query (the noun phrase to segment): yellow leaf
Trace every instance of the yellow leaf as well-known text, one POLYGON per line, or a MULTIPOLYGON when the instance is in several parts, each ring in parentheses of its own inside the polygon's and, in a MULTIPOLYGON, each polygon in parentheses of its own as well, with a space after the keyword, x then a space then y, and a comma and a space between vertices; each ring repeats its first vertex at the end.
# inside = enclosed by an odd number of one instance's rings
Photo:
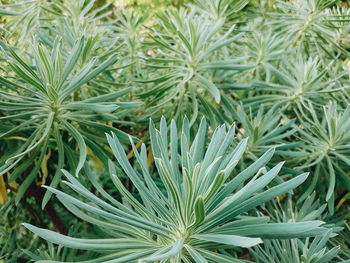
POLYGON ((88 146, 87 149, 87 154, 91 156, 92 156, 94 162, 97 168, 101 170, 103 169, 103 163, 93 152, 88 146))
POLYGON ((41 164, 41 170, 42 178, 41 185, 45 185, 48 174, 47 163, 49 159, 51 156, 51 149, 49 149, 48 153, 45 155, 41 164))
MULTIPOLYGON (((16 181, 14 181, 10 183, 9 186, 14 189, 17 189, 18 187, 18 185, 16 181)), ((7 178, 9 179, 11 177, 11 173, 9 172, 7 172, 7 178)))
POLYGON ((9 140, 16 140, 27 141, 27 138, 22 137, 18 136, 11 136, 9 137, 5 137, 2 139, 9 140))
POLYGON ((337 210, 339 210, 339 208, 343 205, 346 200, 350 199, 350 193, 347 193, 339 202, 336 207, 337 210))
POLYGON ((0 204, 4 204, 7 200, 7 192, 5 182, 3 176, 0 176, 0 204))
POLYGON ((153 162, 154 162, 153 153, 151 149, 150 149, 148 153, 148 166, 150 167, 153 162))

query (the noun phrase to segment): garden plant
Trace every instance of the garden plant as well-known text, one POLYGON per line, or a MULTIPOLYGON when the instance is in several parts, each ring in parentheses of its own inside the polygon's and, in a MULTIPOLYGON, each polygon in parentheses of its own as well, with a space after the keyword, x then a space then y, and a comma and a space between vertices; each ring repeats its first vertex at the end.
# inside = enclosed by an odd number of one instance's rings
POLYGON ((73 0, 0 0, 0 263, 32 262, 131 263, 153 262, 162 263, 328 263, 350 263, 350 0, 73 0))

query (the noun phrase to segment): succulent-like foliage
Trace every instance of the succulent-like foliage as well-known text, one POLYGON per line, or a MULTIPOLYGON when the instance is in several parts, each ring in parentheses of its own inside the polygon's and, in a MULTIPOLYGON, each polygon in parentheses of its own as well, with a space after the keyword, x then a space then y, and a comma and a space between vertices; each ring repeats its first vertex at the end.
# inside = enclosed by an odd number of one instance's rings
POLYGON ((137 78, 141 75, 144 74, 140 64, 140 53, 141 55, 144 48, 142 44, 145 40, 143 39, 146 37, 144 24, 148 17, 148 14, 141 14, 129 10, 125 10, 118 13, 118 19, 113 27, 116 32, 115 36, 116 36, 123 47, 122 54, 125 58, 122 62, 124 67, 125 75, 125 80, 130 82, 137 78))
POLYGON ((316 106, 324 105, 328 100, 327 94, 343 91, 345 87, 335 79, 330 80, 325 77, 329 68, 322 68, 319 59, 315 58, 315 59, 310 58, 306 60, 299 54, 293 63, 284 61, 283 66, 277 68, 271 65, 269 69, 275 80, 267 83, 258 81, 254 83, 258 90, 264 91, 264 94, 255 98, 248 98, 246 101, 246 105, 256 105, 263 102, 281 106, 285 110, 291 110, 293 111, 307 108, 308 103, 311 103, 316 106))
POLYGON ((329 17, 333 17, 336 18, 332 20, 332 24, 336 26, 333 28, 334 32, 333 34, 334 36, 333 42, 329 45, 331 46, 334 41, 335 45, 339 46, 342 51, 347 51, 347 54, 348 53, 350 45, 349 33, 350 27, 350 19, 349 21, 350 14, 350 10, 347 8, 336 6, 335 5, 332 9, 328 9, 325 11, 329 17))
POLYGON ((244 40, 241 44, 246 49, 245 52, 252 64, 256 65, 256 67, 247 72, 251 75, 250 79, 270 80, 271 77, 270 66, 274 65, 280 61, 280 56, 286 53, 285 44, 286 46, 285 39, 278 35, 273 31, 269 31, 262 33, 260 28, 256 29, 256 28, 260 22, 259 20, 252 24, 252 28, 248 28, 253 32, 246 36, 244 40))
POLYGON ((350 45, 350 0, 38 0, 1 0, 0 8, 0 263, 29 262, 131 262, 153 260, 159 262, 243 262, 251 261, 296 263, 337 262, 350 258, 349 245, 349 157, 350 45), (49 239, 35 238, 33 232, 18 225, 25 220, 35 232, 49 239), (68 186, 62 183, 62 168, 67 170, 68 186), (306 179, 303 173, 310 173, 306 183, 295 189, 291 189, 306 179), (252 250, 244 248, 263 241, 260 245, 252 250), (156 123, 147 128, 149 117, 156 123), (116 165, 107 160, 117 156, 116 165), (303 235, 321 235, 304 239, 303 235), (321 229, 318 220, 326 222, 321 229), (59 198, 51 198, 53 191, 59 198), (291 236, 283 236, 291 229, 291 236), (130 143, 129 134, 135 141, 130 143), (284 237, 297 239, 280 240, 284 237))
MULTIPOLYGON (((34 203, 24 202, 17 205, 15 204, 14 199, 11 199, 6 202, 0 206, 0 262, 13 263, 18 263, 23 256, 24 252, 20 250, 16 250, 16 247, 20 247, 30 249, 41 246, 38 238, 34 238, 30 239, 25 238, 29 231, 22 231, 23 229, 21 223, 29 219, 34 209, 26 209, 31 207, 34 203)), ((41 219, 35 222, 42 223, 41 219)))
POLYGON ((349 247, 350 243, 350 227, 348 223, 345 223, 344 228, 344 230, 338 233, 338 235, 334 238, 330 240, 330 243, 334 246, 339 246, 341 249, 340 253, 339 253, 342 258, 346 259, 350 258, 350 251, 349 247))
MULTIPOLYGON (((297 142, 291 144, 288 140, 289 137, 296 133, 297 129, 293 121, 286 119, 282 119, 280 115, 278 114, 276 109, 272 108, 268 111, 261 105, 256 113, 251 112, 249 113, 244 110, 243 106, 240 106, 237 111, 237 116, 236 120, 239 126, 238 135, 249 140, 248 141, 246 152, 246 157, 254 161, 258 159, 265 152, 270 148, 276 148, 274 160, 278 161, 277 155, 281 157, 280 161, 292 157, 303 155, 303 153, 297 152, 296 147, 301 144, 297 142)), ((247 159, 243 163, 247 163, 247 159)))
POLYGON ((305 199, 311 191, 313 191, 319 181, 325 182, 328 187, 325 198, 328 202, 334 195, 334 189, 337 181, 341 184, 340 186, 350 191, 350 179, 347 171, 350 165, 349 148, 350 112, 350 108, 342 109, 335 103, 330 102, 327 106, 324 107, 322 116, 318 115, 314 108, 310 105, 308 112, 303 112, 303 117, 302 124, 304 129, 300 129, 299 133, 301 134, 303 140, 307 146, 305 149, 309 154, 302 158, 304 161, 299 160, 303 168, 308 167, 313 167, 314 169, 312 182, 304 194, 305 199))
MULTIPOLYGON (((89 262, 88 260, 99 255, 93 251, 84 251, 83 255, 77 250, 71 249, 61 246, 57 246, 52 243, 47 242, 47 247, 43 248, 45 249, 40 248, 34 253, 27 249, 23 249, 23 253, 27 254, 31 259, 32 261, 44 263, 45 262, 69 262, 80 261, 89 262)), ((79 231, 70 231, 69 234, 73 235, 79 231)))
POLYGON ((209 16, 215 21, 219 20, 223 18, 230 20, 231 16, 235 14, 241 10, 248 4, 248 0, 215 0, 211 1, 203 0, 194 0, 194 5, 190 6, 195 9, 196 9, 202 14, 206 14, 209 16))
POLYGON ((325 12, 336 3, 336 0, 305 0, 285 2, 286 1, 277 0, 278 8, 283 12, 276 12, 271 14, 276 18, 271 23, 274 27, 275 30, 279 30, 282 35, 289 36, 291 46, 297 46, 302 49, 301 52, 308 50, 313 53, 323 52, 331 57, 335 57, 336 56, 328 51, 329 46, 333 47, 342 52, 348 55, 348 51, 343 48, 339 43, 335 42, 336 36, 336 31, 333 29, 338 27, 340 22, 349 22, 349 17, 344 13, 338 14, 331 12, 325 12))
POLYGON ((333 235, 332 230, 330 230, 323 235, 318 236, 312 239, 308 239, 305 241, 298 239, 279 241, 281 240, 276 240, 268 241, 264 242, 264 248, 260 247, 256 248, 252 253, 257 263, 273 262, 276 263, 289 263, 293 262, 298 263, 315 263, 338 262, 346 262, 342 260, 337 260, 337 255, 340 249, 339 247, 334 247, 330 249, 327 248, 326 244, 333 235))
POLYGON ((151 146, 155 164, 155 174, 151 176, 152 169, 147 166, 147 154, 145 145, 141 145, 141 153, 130 140, 137 164, 134 169, 129 162, 116 134, 107 135, 110 146, 121 168, 130 179, 137 190, 138 198, 131 194, 121 182, 112 162, 109 167, 113 181, 123 198, 123 202, 118 201, 105 192, 87 168, 87 174, 101 198, 93 194, 73 176, 65 171, 68 186, 89 202, 84 202, 77 198, 53 188, 48 187, 73 214, 104 229, 106 239, 84 239, 67 237, 48 230, 25 224, 28 229, 51 242, 73 248, 89 250, 110 250, 109 254, 101 256, 96 262, 104 262, 115 259, 119 262, 129 262, 139 260, 139 262, 177 262, 181 260, 188 262, 192 260, 199 262, 241 262, 240 260, 219 254, 214 251, 228 246, 249 247, 262 243, 261 238, 275 239, 314 236, 324 232, 321 221, 311 221, 299 223, 268 223, 268 218, 251 217, 245 214, 250 210, 299 185, 308 177, 306 173, 268 189, 264 189, 277 175, 282 166, 281 162, 267 172, 262 169, 272 156, 273 151, 269 150, 248 168, 232 178, 231 173, 245 150, 247 141, 243 140, 235 149, 230 148, 235 128, 230 126, 226 132, 225 126, 218 127, 214 132, 208 145, 206 147, 207 127, 203 119, 193 140, 190 139, 189 123, 185 118, 181 135, 177 136, 177 130, 174 120, 168 128, 163 118, 157 131, 152 121, 150 125, 151 146), (154 177, 159 177, 161 185, 157 185, 154 177))
MULTIPOLYGON (((97 133, 103 134, 107 131, 113 130, 122 137, 127 138, 123 132, 107 124, 107 122, 116 123, 118 115, 114 112, 120 107, 137 106, 133 103, 126 104, 116 102, 117 98, 129 91, 128 89, 116 91, 91 97, 82 95, 88 91, 88 83, 100 73, 115 63, 117 58, 114 54, 104 59, 102 63, 101 59, 93 59, 79 69, 77 65, 77 61, 85 50, 84 39, 80 39, 75 45, 67 57, 63 57, 60 52, 60 42, 56 41, 54 46, 51 50, 40 44, 34 46, 33 60, 26 61, 17 54, 12 47, 7 48, 9 66, 15 72, 16 76, 0 77, 0 82, 5 88, 0 92, 3 99, 0 106, 4 116, 0 117, 5 126, 0 138, 7 140, 22 140, 1 159, 1 176, 10 171, 9 183, 19 178, 26 169, 30 168, 30 174, 23 181, 18 190, 16 198, 18 202, 28 187, 35 179, 37 174, 41 173, 42 184, 45 184, 48 173, 46 166, 52 151, 57 151, 58 155, 56 172, 50 184, 57 186, 66 157, 78 173, 86 160, 87 146, 95 151, 97 155, 102 161, 107 159, 105 150, 100 146, 104 140, 95 140, 97 133), (79 145, 80 155, 78 164, 71 156, 76 146, 79 145), (82 94, 79 100, 74 95, 78 93, 82 94), (72 139, 77 143, 72 143, 72 139)), ((50 195, 49 193, 43 202, 45 203, 50 195)))
MULTIPOLYGON (((342 230, 342 227, 330 224, 326 227, 330 229, 323 234, 312 238, 284 240, 266 240, 263 245, 260 245, 250 249, 250 251, 257 263, 261 263, 270 261, 277 263, 289 263, 293 262, 302 263, 309 263, 313 262, 317 263, 326 262, 346 262, 341 259, 339 252, 341 251, 339 246, 332 246, 329 240, 333 240, 337 233, 342 230)), ((267 204, 264 211, 274 219, 279 222, 301 222, 309 220, 315 220, 325 218, 326 214, 325 211, 326 205, 319 206, 319 200, 315 200, 315 191, 308 199, 301 203, 299 199, 296 206, 293 202, 293 196, 289 195, 283 200, 273 201, 267 204)))
POLYGON ((33 1, 25 1, 18 3, 3 4, 3 2, 0 3, 0 8, 1 12, 0 14, 6 16, 7 23, 1 27, 2 31, 5 31, 9 37, 14 35, 18 35, 17 43, 22 46, 27 46, 28 42, 28 37, 30 40, 31 33, 36 30, 40 29, 42 25, 40 19, 46 11, 45 10, 48 6, 48 2, 39 0, 35 0, 33 1))
MULTIPOLYGON (((108 41, 111 31, 106 29, 108 28, 107 23, 102 25, 101 21, 108 18, 112 11, 107 9, 110 5, 108 3, 96 9, 93 8, 96 1, 92 0, 76 1, 71 1, 67 0, 61 1, 52 1, 32 0, 8 4, 0 4, 0 8, 7 8, 5 15, 9 15, 4 28, 6 39, 11 40, 14 36, 16 39, 16 46, 26 47, 27 48, 31 46, 31 37, 35 35, 40 38, 45 43, 53 42, 54 36, 58 35, 65 39, 64 44, 74 45, 76 41, 84 36, 93 39, 95 42, 103 38, 103 41, 99 41, 99 49, 112 43, 108 41)), ((90 48, 94 46, 91 42, 90 48)))
POLYGON ((175 116, 175 119, 180 120, 187 114, 192 116, 191 123, 197 118, 199 109, 199 99, 203 98, 204 103, 214 100, 219 104, 221 95, 218 88, 213 82, 213 78, 216 72, 242 70, 250 68, 252 66, 242 65, 243 57, 239 57, 228 59, 219 59, 217 52, 229 45, 239 38, 240 34, 233 34, 234 26, 222 33, 219 33, 223 30, 224 20, 212 21, 205 15, 199 15, 192 10, 188 11, 182 9, 180 10, 171 10, 159 15, 157 21, 161 28, 160 31, 153 30, 151 37, 153 41, 149 43, 155 49, 156 53, 155 57, 149 56, 145 58, 147 67, 155 70, 151 72, 148 78, 144 83, 151 83, 152 87, 139 95, 141 99, 146 99, 147 105, 152 108, 148 109, 152 112, 163 109, 161 114, 175 116))

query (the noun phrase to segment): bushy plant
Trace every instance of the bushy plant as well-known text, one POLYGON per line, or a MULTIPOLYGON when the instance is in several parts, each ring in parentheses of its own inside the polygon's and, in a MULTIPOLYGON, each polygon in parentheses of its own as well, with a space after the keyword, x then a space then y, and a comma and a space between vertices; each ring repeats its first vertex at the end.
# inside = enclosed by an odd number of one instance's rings
MULTIPOLYGON (((329 224, 325 226, 329 229, 324 234, 313 238, 284 240, 271 240, 265 241, 263 245, 259 245, 249 250, 257 262, 268 262, 268 261, 288 263, 290 262, 307 263, 316 262, 314 263, 327 262, 349 262, 340 256, 340 247, 332 245, 331 241, 339 234, 336 233, 343 229, 336 224, 329 224)), ((315 192, 313 192, 308 199, 303 202, 299 198, 297 205, 293 204, 291 196, 289 195, 283 200, 279 200, 268 203, 264 210, 268 214, 275 220, 279 222, 302 222, 308 220, 316 220, 325 219, 327 216, 325 204, 320 206, 319 200, 315 200, 315 192)))
POLYGON ((317 186, 317 182, 323 181, 328 185, 326 193, 326 202, 335 196, 333 196, 336 182, 338 181, 341 185, 340 187, 350 190, 350 183, 348 174, 346 171, 348 166, 350 165, 348 153, 348 131, 350 108, 344 109, 346 110, 339 109, 336 103, 330 102, 324 109, 323 115, 319 117, 314 108, 310 105, 308 112, 303 112, 303 118, 302 123, 305 128, 300 130, 303 141, 307 143, 308 156, 303 157, 304 161, 302 161, 304 167, 314 167, 315 171, 313 180, 308 189, 304 194, 305 199, 313 189, 317 186))
POLYGON ((142 99, 146 99, 147 106, 152 113, 161 109, 163 114, 167 116, 175 116, 175 120, 181 120, 186 114, 192 116, 191 121, 191 125, 197 118, 201 103, 207 103, 213 100, 220 104, 221 96, 219 89, 213 82, 213 76, 224 71, 234 71, 248 69, 252 67, 248 65, 241 65, 245 57, 240 57, 229 59, 223 59, 218 56, 220 50, 226 47, 239 38, 240 34, 233 34, 234 26, 223 32, 224 19, 213 21, 204 15, 200 15, 192 10, 188 11, 184 9, 180 9, 179 11, 175 10, 168 11, 158 17, 157 24, 161 26, 159 31, 153 30, 152 39, 153 41, 149 43, 156 52, 155 56, 146 56, 145 61, 147 67, 157 69, 149 74, 146 81, 142 81, 142 83, 151 83, 152 86, 138 96, 142 99))
POLYGON ((141 262, 155 262, 159 261, 176 262, 182 261, 243 262, 239 260, 216 254, 215 249, 234 247, 251 247, 262 242, 261 238, 275 239, 314 236, 324 232, 321 221, 310 221, 298 223, 268 223, 268 218, 250 217, 247 212, 269 200, 296 187, 308 177, 306 173, 268 189, 264 189, 277 175, 282 166, 281 162, 267 172, 264 167, 272 156, 273 150, 268 151, 245 170, 241 171, 232 179, 231 174, 243 154, 248 140, 243 140, 233 149, 229 148, 234 136, 235 127, 229 127, 227 133, 225 125, 216 128, 207 147, 206 144, 207 131, 206 120, 202 121, 193 139, 191 141, 188 120, 185 118, 180 138, 174 120, 168 128, 163 117, 158 131, 151 120, 150 125, 151 148, 154 158, 154 167, 147 167, 147 157, 146 146, 142 143, 140 153, 130 138, 131 145, 137 162, 136 169, 131 166, 120 142, 115 134, 107 135, 110 146, 120 166, 131 181, 139 198, 129 192, 121 182, 113 163, 108 164, 114 184, 123 198, 122 203, 110 196, 96 181, 87 167, 87 175, 103 199, 93 194, 72 175, 63 171, 68 180, 67 185, 84 198, 86 202, 53 188, 48 187, 70 211, 78 217, 102 228, 106 235, 102 235, 100 239, 89 239, 73 238, 25 224, 28 229, 51 242, 76 249, 104 251, 111 250, 108 254, 101 257, 98 262, 116 259, 120 262, 128 262, 137 260, 141 262), (160 180, 158 186, 156 178, 160 180))
POLYGON ((161 262, 228 262, 267 261, 272 257, 274 262, 336 262, 349 259, 349 146, 350 2, 346 0, 142 0, 129 1, 101 0, 24 0, 1 0, 0 8, 0 262, 75 262, 133 262, 146 259, 161 262), (33 233, 19 225, 23 221, 35 232, 49 240, 34 237, 33 233), (99 248, 87 251, 73 248, 92 248, 93 244, 99 248), (63 183, 62 167, 69 182, 63 183), (109 161, 114 155, 118 161, 116 165, 109 161), (305 230, 304 237, 296 230, 305 230), (289 227, 292 232, 284 236, 289 227))
MULTIPOLYGON (((58 156, 56 172, 50 185, 56 187, 60 179, 60 171, 63 167, 65 158, 70 159, 75 147, 71 140, 75 140, 80 152, 79 161, 76 165, 74 159, 70 161, 79 173, 86 158, 87 144, 102 160, 106 160, 106 154, 95 139, 98 132, 103 133, 111 129, 123 137, 123 132, 105 124, 109 122, 116 123, 117 115, 113 113, 120 107, 127 107, 134 104, 122 104, 114 100, 130 90, 121 90, 97 96, 85 96, 87 87, 82 87, 117 61, 116 55, 112 55, 104 59, 103 63, 97 65, 99 59, 93 59, 79 69, 76 64, 86 46, 82 38, 75 45, 67 57, 63 57, 59 52, 60 42, 56 41, 54 47, 49 51, 45 46, 37 44, 34 48, 34 60, 35 70, 33 70, 31 64, 23 60, 11 47, 7 47, 9 66, 17 75, 6 78, 1 77, 0 81, 6 88, 1 94, 4 100, 1 104, 1 109, 4 115, 1 119, 6 125, 5 130, 0 137, 4 139, 11 137, 23 138, 23 142, 14 147, 2 159, 1 176, 12 170, 12 174, 9 177, 9 182, 13 182, 28 168, 35 164, 30 173, 23 181, 18 189, 16 200, 19 201, 28 187, 34 180, 41 170, 42 184, 45 184, 48 173, 46 165, 53 151, 58 151, 58 156), (74 96, 78 92, 82 93, 80 100, 76 100, 74 96), (69 134, 69 138, 64 138, 64 132, 69 134)), ((50 195, 43 198, 46 203, 50 195)))

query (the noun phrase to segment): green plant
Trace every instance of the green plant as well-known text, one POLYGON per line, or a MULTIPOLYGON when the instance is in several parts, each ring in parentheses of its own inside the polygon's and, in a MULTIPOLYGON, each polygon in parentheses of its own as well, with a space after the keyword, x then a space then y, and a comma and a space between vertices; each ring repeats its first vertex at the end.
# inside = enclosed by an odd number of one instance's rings
POLYGON ((255 250, 252 253, 257 261, 257 263, 273 262, 276 263, 315 263, 338 262, 350 262, 342 260, 341 261, 337 260, 337 255, 341 249, 338 247, 334 247, 330 249, 326 248, 326 244, 334 235, 330 229, 328 232, 323 235, 318 236, 312 239, 307 239, 305 242, 299 239, 280 241, 278 240, 268 241, 264 243, 264 248, 260 247, 260 246, 255 250))
MULTIPOLYGON (((51 262, 67 261, 70 262, 80 260, 88 260, 96 256, 98 256, 98 254, 92 251, 87 252, 87 251, 82 255, 76 250, 71 249, 61 246, 57 246, 49 242, 47 242, 47 246, 43 248, 41 247, 34 253, 27 249, 23 249, 23 253, 27 254, 31 259, 32 261, 39 262, 46 262, 51 260, 51 262)), ((69 231, 69 235, 75 234, 79 231, 69 231)))
POLYGON ((348 56, 348 51, 341 45, 335 41, 336 37, 336 32, 335 28, 342 27, 337 23, 342 22, 348 23, 349 19, 346 13, 340 13, 327 12, 330 8, 336 4, 337 0, 305 0, 285 2, 286 1, 277 0, 277 6, 281 12, 274 12, 270 14, 276 19, 268 23, 274 26, 274 30, 278 31, 282 34, 289 37, 289 42, 292 47, 296 46, 302 49, 301 52, 307 51, 311 53, 317 53, 322 52, 332 58, 337 56, 328 51, 329 45, 333 48, 348 56))
MULTIPOLYGON (((325 225, 329 230, 322 235, 317 236, 313 238, 284 240, 267 240, 263 244, 250 249, 250 252, 256 260, 257 263, 269 262, 280 263, 289 263, 293 262, 300 263, 344 262, 348 262, 341 259, 339 255, 341 251, 339 246, 335 246, 331 245, 331 241, 337 236, 337 232, 341 232, 342 228, 334 224, 325 225)), ((319 200, 315 200, 315 192, 313 192, 308 199, 303 202, 299 199, 294 203, 293 196, 289 194, 286 198, 281 200, 277 199, 267 204, 263 212, 265 213, 278 222, 301 222, 311 220, 322 220, 326 218, 326 205, 320 205, 319 200)))
POLYGON ((331 22, 333 26, 334 23, 335 27, 332 29, 336 31, 332 34, 334 35, 334 40, 329 45, 329 47, 331 47, 333 42, 337 44, 336 45, 340 46, 342 51, 346 50, 349 51, 350 41, 349 37, 350 23, 349 17, 350 15, 350 10, 347 8, 336 6, 335 6, 331 9, 326 10, 327 16, 335 18, 331 22))
POLYGON ((307 109, 310 102, 315 106, 319 107, 327 103, 330 98, 329 96, 342 91, 346 90, 347 87, 342 84, 339 80, 343 75, 343 71, 335 78, 329 79, 326 77, 329 67, 322 67, 322 65, 318 58, 310 58, 306 60, 303 56, 299 54, 294 62, 284 61, 283 65, 278 68, 271 65, 269 66, 269 70, 274 78, 274 81, 268 82, 255 81, 253 84, 258 91, 263 91, 264 93, 255 97, 250 97, 245 100, 245 105, 257 106, 262 103, 270 104, 276 106, 280 106, 283 111, 292 111, 292 113, 295 117, 295 110, 300 110, 307 109))
POLYGON ((114 26, 115 34, 122 46, 121 52, 125 59, 122 62, 123 69, 122 76, 125 81, 132 83, 136 79, 142 77, 144 73, 144 69, 142 66, 140 56, 144 50, 143 42, 144 42, 147 35, 146 32, 146 28, 145 24, 149 16, 148 14, 139 14, 138 12, 130 10, 124 10, 117 13, 118 19, 114 26))
MULTIPOLYGON (((16 231, 18 226, 14 221, 10 222, 7 218, 13 218, 12 214, 16 214, 16 208, 14 208, 12 202, 9 201, 1 205, 0 210, 0 247, 1 245, 0 254, 0 262, 3 262, 5 260, 10 263, 15 263, 19 256, 20 252, 12 254, 8 253, 8 251, 13 251, 14 249, 16 238, 16 231)), ((17 220, 21 220, 19 217, 17 220)))
POLYGON ((349 147, 350 57, 350 0, 49 0, 0 0, 0 263, 49 262, 136 262, 152 257, 157 262, 243 262, 251 261, 286 263, 340 262, 349 258, 349 147), (46 241, 19 224, 25 221, 36 232, 50 240, 46 241), (68 182, 62 184, 62 167, 65 171, 68 182), (114 154, 117 158, 117 164, 108 161, 114 154), (306 179, 304 186, 291 189, 306 179), (147 129, 149 118, 153 121, 147 129), (53 192, 58 198, 51 198, 53 192))
POLYGON ((286 51, 286 43, 284 38, 278 35, 273 31, 262 30, 259 26, 261 23, 260 19, 256 21, 254 21, 252 25, 249 24, 248 30, 251 31, 251 34, 247 35, 244 39, 240 44, 245 48, 245 54, 249 57, 250 63, 255 64, 256 67, 246 72, 243 72, 243 75, 247 74, 251 75, 247 80, 263 80, 270 81, 272 75, 270 70, 272 65, 273 66, 280 62, 280 56, 285 55, 286 51))
POLYGON ((219 56, 218 52, 232 43, 240 37, 240 34, 233 34, 234 26, 222 33, 217 33, 223 29, 224 19, 220 19, 217 21, 211 21, 206 15, 199 15, 193 10, 188 11, 184 9, 178 10, 170 10, 158 16, 157 22, 160 26, 160 30, 153 29, 151 36, 152 40, 147 44, 156 50, 156 57, 149 56, 145 58, 146 66, 151 70, 146 81, 139 81, 142 83, 151 83, 152 86, 147 89, 139 95, 141 99, 145 99, 149 114, 159 111, 164 115, 168 116, 172 115, 176 120, 180 120, 187 114, 192 116, 191 121, 191 125, 195 121, 198 115, 200 104, 204 103, 210 103, 213 98, 216 103, 220 103, 221 97, 219 89, 213 82, 213 77, 223 71, 237 71, 248 69, 252 67, 251 65, 242 65, 241 62, 246 58, 242 57, 237 57, 229 59, 223 59, 219 56))
POLYGON ((236 14, 240 11, 248 4, 248 0, 237 0, 239 1, 232 0, 215 0, 211 1, 203 0, 193 0, 194 4, 190 6, 195 10, 197 9, 199 14, 204 14, 208 15, 215 21, 221 20, 222 18, 229 19, 235 14, 236 14))
POLYGON ((190 139, 189 121, 185 118, 180 138, 177 134, 177 130, 174 120, 168 128, 163 117, 160 126, 160 130, 156 130, 151 120, 150 125, 151 146, 155 164, 155 174, 151 177, 151 169, 147 166, 146 147, 142 144, 140 153, 130 139, 137 163, 134 169, 129 162, 116 134, 107 135, 110 146, 120 166, 133 183, 139 197, 132 195, 121 182, 116 173, 114 165, 110 162, 109 168, 113 181, 123 198, 123 202, 118 201, 105 192, 87 167, 87 175, 98 192, 107 202, 92 193, 73 176, 64 170, 64 173, 68 180, 67 185, 87 201, 79 199, 53 188, 47 186, 71 212, 82 219, 105 229, 106 239, 85 239, 73 238, 27 224, 26 227, 43 238, 51 242, 73 248, 89 250, 111 250, 108 254, 95 259, 95 262, 128 262, 138 260, 142 262, 151 262, 162 261, 173 262, 194 260, 198 262, 243 262, 237 259, 215 253, 213 250, 235 246, 240 247, 251 247, 262 242, 261 238, 275 239, 314 236, 324 232, 321 221, 311 221, 299 223, 268 223, 268 218, 251 217, 245 214, 251 209, 298 186, 307 178, 307 174, 300 175, 286 182, 277 185, 267 190, 263 190, 277 175, 282 166, 282 162, 267 172, 262 169, 272 156, 274 150, 269 150, 249 167, 231 179, 231 174, 246 147, 247 140, 243 140, 235 149, 229 149, 234 135, 234 127, 229 127, 227 133, 224 125, 215 130, 208 146, 206 146, 207 129, 205 120, 202 121, 194 139, 190 139), (154 176, 159 177, 161 185, 157 185, 154 176))
POLYGON ((0 14, 6 16, 6 22, 2 27, 2 31, 7 32, 6 36, 9 38, 13 36, 16 36, 15 40, 17 45, 26 46, 28 43, 28 39, 30 39, 31 33, 37 30, 42 26, 41 19, 44 13, 49 14, 46 10, 49 6, 48 1, 36 0, 32 1, 15 2, 6 4, 0 3, 0 8, 1 12, 0 14))
POLYGON ((19 248, 34 249, 41 246, 42 240, 33 237, 33 235, 27 230, 23 231, 22 222, 25 221, 35 222, 41 225, 44 221, 42 215, 37 215, 35 211, 35 201, 31 200, 27 200, 22 202, 18 205, 15 204, 14 199, 10 199, 0 206, 0 263, 15 263, 22 262, 24 252, 20 249, 16 249, 19 248))
POLYGON ((123 9, 127 9, 127 8, 139 10, 139 9, 144 11, 145 10, 149 12, 160 9, 164 9, 168 7, 174 6, 179 7, 190 1, 188 0, 127 0, 121 1, 115 0, 111 0, 112 3, 119 8, 123 9))
POLYGON ((344 223, 346 224, 344 226, 345 230, 339 233, 338 236, 337 236, 330 241, 333 246, 339 246, 341 249, 340 253, 343 258, 350 258, 350 254, 349 243, 350 243, 349 239, 350 235, 350 227, 348 223, 344 223))
MULTIPOLYGON (((19 143, 11 145, 11 149, 1 158, 1 176, 9 172, 8 184, 19 178, 22 182, 17 192, 16 199, 17 204, 29 186, 35 179, 37 174, 41 174, 42 185, 45 183, 49 173, 47 163, 53 151, 57 153, 57 168, 49 167, 55 170, 51 183, 53 187, 58 185, 65 159, 69 162, 71 168, 75 167, 77 175, 85 162, 88 146, 103 161, 107 160, 107 152, 103 146, 105 140, 101 139, 96 140, 98 134, 113 130, 122 138, 127 139, 126 134, 106 123, 118 123, 118 116, 124 116, 114 112, 119 108, 131 108, 138 105, 138 103, 120 103, 115 100, 130 91, 130 89, 119 90, 91 97, 88 93, 90 81, 117 61, 116 54, 102 56, 93 59, 80 68, 77 65, 77 61, 87 48, 82 38, 75 45, 67 57, 63 57, 60 52, 60 41, 57 40, 51 50, 43 45, 34 43, 33 60, 26 61, 18 55, 12 47, 7 47, 6 51, 9 67, 15 72, 16 76, 0 77, 0 83, 4 88, 0 93, 4 100, 0 102, 0 108, 3 114, 0 118, 5 125, 5 129, 0 136, 1 140, 18 140, 19 143), (78 163, 76 160, 74 151, 77 144, 80 150, 78 163), (22 173, 29 168, 29 173, 26 178, 22 177, 22 173)), ((47 193, 43 201, 44 206, 51 194, 47 193)))
POLYGON ((110 47, 113 44, 111 31, 107 22, 112 12, 110 9, 110 3, 107 3, 96 9, 94 7, 97 1, 93 0, 75 1, 63 0, 65 1, 56 1, 31 0, 29 1, 23 1, 6 4, 0 4, 0 9, 5 11, 6 19, 4 24, 5 38, 9 41, 16 41, 16 46, 23 48, 30 48, 32 35, 34 35, 46 44, 53 44, 55 36, 59 35, 65 40, 61 47, 64 48, 67 43, 70 49, 75 44, 76 40, 85 37, 90 38, 90 49, 98 42, 100 49, 104 46, 110 47))
MULTIPOLYGON (((50 11, 55 14, 49 24, 34 32, 35 36, 40 39, 40 42, 53 48, 56 36, 60 36, 62 38, 60 52, 66 56, 67 56, 79 39, 85 38, 86 40, 84 51, 77 62, 80 66, 82 66, 89 62, 93 58, 116 48, 118 40, 115 35, 112 29, 112 25, 114 21, 111 17, 113 12, 109 9, 111 4, 107 3, 96 9, 93 8, 97 1, 93 0, 75 1, 53 1, 50 6, 50 11)), ((47 16, 43 16, 42 19, 46 20, 47 16)))
POLYGON ((342 109, 335 102, 329 102, 328 106, 323 107, 323 114, 319 115, 310 103, 307 112, 303 111, 300 118, 303 129, 299 130, 301 138, 306 144, 305 150, 309 153, 297 162, 301 164, 300 168, 313 168, 313 179, 303 196, 306 198, 315 188, 321 181, 328 185, 325 198, 327 202, 331 200, 331 206, 333 205, 334 191, 337 180, 341 185, 341 187, 350 190, 350 180, 347 170, 350 164, 349 157, 349 150, 350 108, 342 109))
MULTIPOLYGON (((242 105, 237 109, 237 116, 235 119, 239 125, 238 136, 248 139, 247 148, 245 154, 246 158, 255 161, 265 152, 270 148, 274 147, 276 150, 274 160, 279 161, 292 157, 303 155, 303 153, 297 151, 297 147, 300 146, 301 142, 295 142, 291 143, 288 138, 296 133, 297 129, 294 122, 285 118, 282 119, 280 114, 278 114, 276 109, 272 108, 267 111, 262 104, 256 113, 245 111, 242 105), (277 156, 281 157, 278 160, 277 156)), ((249 164, 246 159, 241 165, 247 165, 249 164)))

